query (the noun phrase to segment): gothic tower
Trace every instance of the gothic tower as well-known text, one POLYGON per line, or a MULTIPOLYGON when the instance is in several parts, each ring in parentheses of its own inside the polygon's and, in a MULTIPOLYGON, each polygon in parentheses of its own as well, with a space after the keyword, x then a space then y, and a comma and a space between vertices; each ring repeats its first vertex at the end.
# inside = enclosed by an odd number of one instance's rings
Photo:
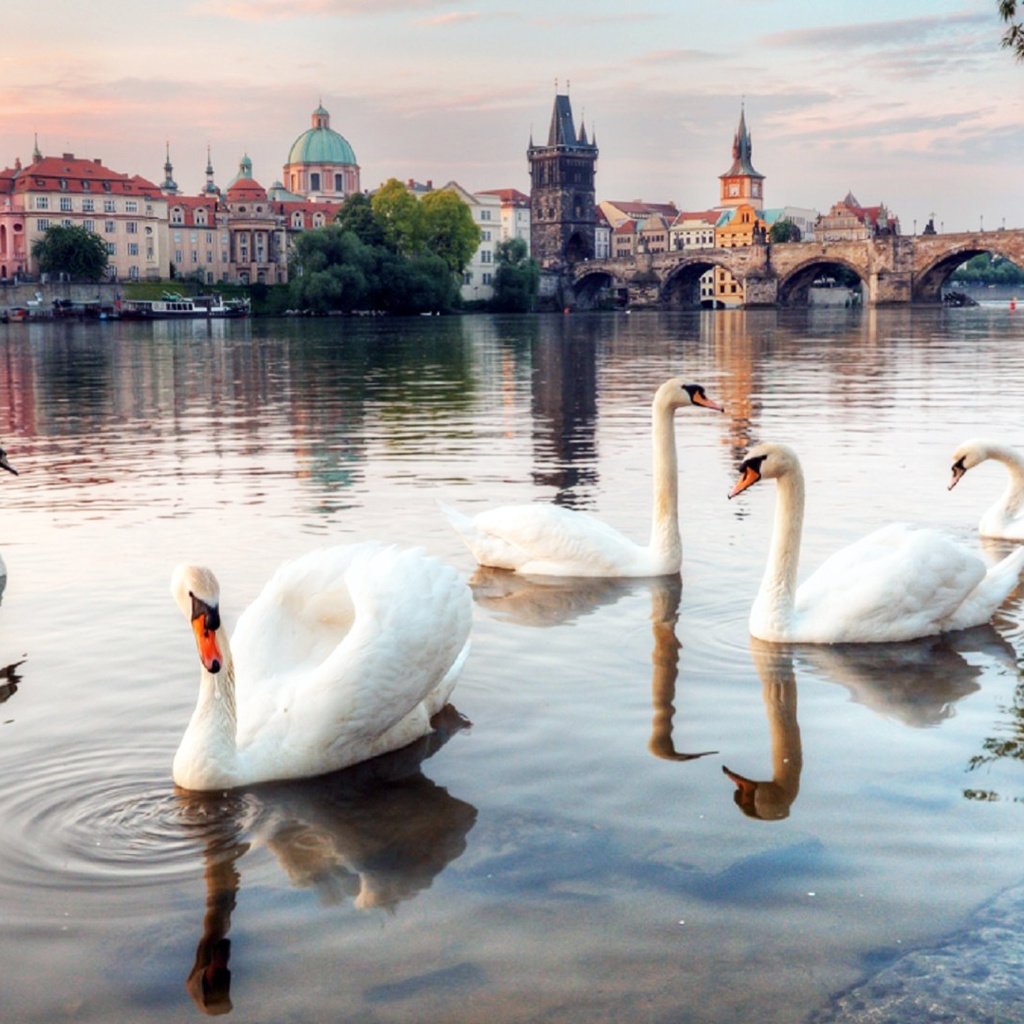
POLYGON ((751 162, 752 146, 751 138, 745 123, 745 113, 742 105, 739 126, 734 137, 733 148, 733 162, 729 170, 720 176, 720 193, 719 208, 734 208, 744 204, 749 204, 757 210, 763 209, 763 186, 764 176, 754 169, 751 162))
POLYGON ((596 212, 594 179, 598 154, 596 139, 589 141, 582 121, 579 133, 575 130, 569 96, 558 94, 555 98, 547 145, 535 146, 531 137, 527 153, 531 176, 531 255, 544 267, 559 267, 594 257, 596 212))

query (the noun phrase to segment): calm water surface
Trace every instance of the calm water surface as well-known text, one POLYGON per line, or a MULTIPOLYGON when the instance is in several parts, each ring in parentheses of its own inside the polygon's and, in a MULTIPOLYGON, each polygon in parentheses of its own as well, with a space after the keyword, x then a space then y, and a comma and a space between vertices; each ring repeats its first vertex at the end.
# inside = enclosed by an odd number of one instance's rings
POLYGON ((808 481, 805 572, 836 547, 893 518, 942 525, 977 549, 976 520, 1005 484, 1002 468, 988 463, 947 494, 950 453, 962 439, 984 433, 1024 447, 1024 318, 1001 305, 965 310, 822 311, 154 325, 10 325, 0 329, 1 437, 21 475, 1 480, 0 543, 9 573, 0 622, 0 872, 0 1015, 5 1022, 174 1022, 228 1010, 245 1022, 797 1022, 895 956, 955 934, 979 904, 1020 883, 1024 766, 1009 741, 1020 727, 1023 603, 1013 596, 990 628, 891 648, 795 648, 752 645, 745 620, 762 572, 775 500, 770 484, 727 502, 741 454, 753 440, 786 440, 801 452, 808 481), (187 558, 215 568, 229 626, 279 562, 318 546, 373 537, 420 545, 458 567, 475 587, 474 647, 448 717, 432 742, 330 779, 197 797, 174 791, 169 764, 198 692, 195 646, 167 591, 172 565, 187 558), (641 540, 650 519, 649 401, 657 384, 676 373, 705 385, 727 415, 688 408, 678 414, 684 581, 531 581, 478 571, 434 504, 438 497, 471 512, 499 502, 552 501, 594 512, 641 540), (722 767, 763 783, 745 810, 722 767))

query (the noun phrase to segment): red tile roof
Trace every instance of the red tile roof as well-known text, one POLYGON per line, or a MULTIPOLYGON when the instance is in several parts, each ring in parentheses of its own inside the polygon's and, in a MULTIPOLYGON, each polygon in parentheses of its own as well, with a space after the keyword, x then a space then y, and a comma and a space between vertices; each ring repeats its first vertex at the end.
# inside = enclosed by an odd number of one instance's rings
POLYGON ((66 193, 84 193, 104 195, 160 196, 159 187, 138 175, 130 176, 104 166, 99 159, 90 160, 77 158, 72 154, 65 154, 60 157, 44 157, 20 170, 4 171, 0 178, 8 186, 6 191, 54 191, 66 193))
POLYGON ((499 188, 501 189, 482 190, 477 193, 483 195, 493 195, 498 196, 503 204, 521 207, 530 207, 530 197, 522 192, 514 188, 499 188))

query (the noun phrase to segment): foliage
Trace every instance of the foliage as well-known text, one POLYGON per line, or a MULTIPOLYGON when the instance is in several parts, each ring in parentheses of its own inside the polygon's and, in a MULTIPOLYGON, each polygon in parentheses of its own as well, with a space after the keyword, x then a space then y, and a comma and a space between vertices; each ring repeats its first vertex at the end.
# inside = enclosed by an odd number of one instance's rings
POLYGON ((32 244, 32 255, 42 273, 69 275, 72 279, 98 281, 104 276, 108 263, 107 245, 101 237, 81 227, 75 226, 54 226, 32 244))
MULTIPOLYGON (((1024 762, 1024 680, 1020 680, 1014 691, 1011 704, 1000 708, 1006 719, 997 725, 1001 734, 984 740, 982 745, 984 753, 973 756, 969 761, 968 768, 972 771, 988 766, 1005 759, 1024 762)), ((1000 799, 999 794, 991 790, 978 790, 969 788, 964 790, 964 796, 969 799, 985 801, 992 801, 1000 799)))
POLYGON ((532 310, 537 293, 540 276, 539 264, 530 257, 525 241, 519 238, 513 238, 498 244, 496 253, 497 267, 493 282, 494 292, 491 307, 499 311, 524 312, 532 310))
POLYGON ((769 233, 771 243, 800 242, 802 237, 800 230, 792 220, 786 219, 781 219, 771 226, 769 233))
POLYGON ((974 257, 959 267, 953 272, 951 280, 955 283, 964 284, 983 284, 1024 285, 1024 271, 1013 263, 998 256, 994 257, 988 253, 982 253, 974 257))
POLYGON ((358 191, 346 198, 335 219, 335 223, 343 230, 352 232, 360 241, 367 245, 380 247, 387 245, 387 236, 383 222, 375 213, 368 196, 358 191))
POLYGON ((1004 48, 1011 49, 1018 60, 1024 60, 1024 23, 1017 19, 1017 0, 998 0, 999 13, 1003 21, 1009 26, 1006 30, 1001 41, 1004 48))
POLYGON ((391 178, 372 195, 370 202, 371 208, 382 228, 387 242, 403 255, 410 256, 416 254, 422 250, 425 231, 423 213, 419 200, 397 179, 391 178))
POLYGON ((455 192, 445 189, 428 192, 420 201, 423 235, 422 242, 423 248, 444 260, 452 274, 460 275, 480 244, 481 234, 479 227, 474 223, 471 211, 455 192))

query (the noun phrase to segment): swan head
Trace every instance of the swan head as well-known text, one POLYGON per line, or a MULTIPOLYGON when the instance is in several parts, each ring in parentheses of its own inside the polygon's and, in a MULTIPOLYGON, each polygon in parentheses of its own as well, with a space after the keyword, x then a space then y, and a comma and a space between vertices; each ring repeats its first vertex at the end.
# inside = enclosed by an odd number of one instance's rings
POLYGON ((220 628, 219 599, 219 585, 213 573, 207 568, 189 565, 180 565, 172 573, 171 592, 178 606, 191 624, 200 658, 205 670, 212 674, 219 673, 224 661, 217 635, 220 628))
POLYGON ((952 476, 947 490, 952 490, 967 471, 989 458, 989 451, 992 443, 982 438, 974 438, 961 444, 952 455, 952 476))
POLYGON ((689 405, 695 405, 721 412, 725 412, 723 407, 707 397, 704 387, 699 384, 685 382, 682 378, 671 378, 660 386, 654 397, 654 406, 674 409, 689 405))
POLYGON ((0 449, 0 467, 16 476, 19 475, 17 470, 12 466, 8 460, 6 450, 0 449))
POLYGON ((727 497, 731 499, 762 479, 779 478, 799 467, 799 462, 795 452, 786 445, 775 443, 764 443, 751 448, 740 466, 740 478, 727 497))

